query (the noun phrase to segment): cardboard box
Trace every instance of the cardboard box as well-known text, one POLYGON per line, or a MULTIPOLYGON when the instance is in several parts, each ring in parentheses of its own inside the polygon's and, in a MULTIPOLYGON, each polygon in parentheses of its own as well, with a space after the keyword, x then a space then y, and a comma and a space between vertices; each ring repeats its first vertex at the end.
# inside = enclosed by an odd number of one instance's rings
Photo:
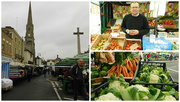
MULTIPOLYGON (((126 42, 126 38, 124 37, 112 37, 108 42, 109 44, 113 41, 117 42, 122 48, 123 51, 125 43, 126 42)), ((105 49, 109 47, 110 46, 106 46, 106 48, 105 49)))
POLYGON ((112 30, 110 29, 105 29, 104 34, 111 34, 112 30))
POLYGON ((94 48, 96 48, 102 39, 107 39, 107 41, 108 43, 111 38, 111 35, 107 34, 102 34, 101 36, 100 34, 91 46, 91 50, 94 48))
MULTIPOLYGON (((130 45, 137 44, 139 46, 141 46, 141 39, 126 39, 126 41, 124 49, 125 49, 126 46, 130 43, 132 44, 130 45)), ((135 49, 130 49, 132 50, 136 49, 134 48, 135 49)))

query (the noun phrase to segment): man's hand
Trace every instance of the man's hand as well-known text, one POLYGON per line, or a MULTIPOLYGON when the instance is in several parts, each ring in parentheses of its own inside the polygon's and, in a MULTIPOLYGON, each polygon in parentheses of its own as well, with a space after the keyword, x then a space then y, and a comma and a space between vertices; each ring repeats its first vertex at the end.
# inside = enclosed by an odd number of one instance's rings
POLYGON ((128 34, 131 35, 138 35, 139 33, 139 31, 137 30, 132 30, 131 32, 130 30, 128 34))

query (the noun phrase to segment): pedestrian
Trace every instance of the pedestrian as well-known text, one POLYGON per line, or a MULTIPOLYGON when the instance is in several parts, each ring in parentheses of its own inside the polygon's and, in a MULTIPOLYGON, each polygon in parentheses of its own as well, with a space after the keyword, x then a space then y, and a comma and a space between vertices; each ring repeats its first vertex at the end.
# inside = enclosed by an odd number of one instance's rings
POLYGON ((48 74, 49 76, 50 69, 48 67, 48 74))
POLYGON ((27 73, 28 82, 32 81, 31 80, 31 67, 29 67, 27 73))
POLYGON ((77 98, 79 90, 79 88, 82 92, 84 99, 87 100, 89 99, 87 94, 86 93, 86 88, 85 90, 86 87, 85 86, 83 74, 83 69, 84 71, 83 66, 83 59, 79 59, 78 62, 79 63, 74 66, 73 67, 70 72, 70 76, 71 75, 73 79, 74 93, 74 100, 77 100, 77 98))
POLYGON ((46 77, 46 69, 43 70, 44 77, 46 77))
POLYGON ((142 42, 142 39, 143 35, 147 34, 150 30, 147 19, 146 18, 146 17, 139 13, 140 8, 139 7, 139 3, 137 2, 133 2, 130 4, 130 8, 131 14, 126 15, 123 20, 121 25, 122 31, 126 33, 126 38, 130 38, 141 39, 142 42))

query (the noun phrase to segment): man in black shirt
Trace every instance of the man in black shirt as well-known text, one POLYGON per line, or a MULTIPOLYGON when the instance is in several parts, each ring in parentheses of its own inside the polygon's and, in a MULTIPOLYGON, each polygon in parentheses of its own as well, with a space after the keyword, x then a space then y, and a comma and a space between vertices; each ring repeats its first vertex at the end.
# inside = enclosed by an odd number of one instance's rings
POLYGON ((74 100, 77 100, 78 92, 80 88, 82 91, 83 96, 85 100, 88 100, 88 95, 86 93, 84 80, 83 75, 83 59, 79 59, 78 64, 74 66, 73 67, 70 73, 73 79, 74 93, 74 100))
POLYGON ((130 6, 131 14, 129 14, 125 16, 121 25, 122 31, 126 33, 126 37, 129 38, 142 39, 143 35, 147 34, 149 31, 150 30, 147 19, 143 15, 139 13, 140 7, 139 9, 139 4, 136 2, 132 2, 130 6))

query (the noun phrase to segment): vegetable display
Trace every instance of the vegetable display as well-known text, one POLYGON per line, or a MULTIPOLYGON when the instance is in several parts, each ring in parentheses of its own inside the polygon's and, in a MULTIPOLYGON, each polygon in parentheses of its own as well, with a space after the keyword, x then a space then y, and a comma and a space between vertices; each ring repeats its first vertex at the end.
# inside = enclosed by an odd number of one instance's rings
MULTIPOLYGON (((125 50, 131 50, 131 48, 132 44, 130 43, 126 45, 128 46, 125 47, 125 50)), ((141 50, 141 46, 139 45, 133 50, 141 50)), ((136 44, 136 43, 135 42, 135 44, 136 44)))
POLYGON ((138 63, 137 59, 135 59, 133 58, 133 54, 131 53, 116 53, 116 59, 118 59, 123 58, 120 60, 116 60, 116 64, 112 66, 110 70, 107 71, 107 72, 110 78, 111 74, 113 74, 117 77, 121 74, 125 77, 133 77, 134 75, 135 70, 136 72, 136 68, 138 64, 138 63))
POLYGON ((100 42, 96 47, 97 48, 92 48, 92 50, 103 50, 104 45, 108 42, 108 39, 101 39, 100 42))
POLYGON ((123 49, 122 46, 119 45, 116 41, 112 40, 110 44, 106 50, 116 50, 114 49, 118 50, 122 50, 123 49))
POLYGON ((106 88, 102 90, 99 96, 95 98, 96 101, 105 100, 103 101, 114 100, 120 100, 129 101, 133 100, 142 101, 152 101, 156 100, 161 101, 174 101, 178 100, 178 94, 179 94, 173 87, 171 90, 167 91, 161 91, 160 89, 156 88, 151 85, 150 85, 147 87, 145 87, 141 85, 133 85, 129 86, 129 83, 126 82, 122 74, 120 74, 118 79, 112 74, 110 78, 110 80, 109 84, 106 88))
MULTIPOLYGON (((145 64, 141 67, 143 68, 140 68, 138 73, 139 73, 135 79, 135 82, 150 83, 163 83, 172 84, 172 80, 170 80, 170 75, 169 71, 164 72, 163 68, 161 67, 157 67, 157 65, 153 66, 149 66, 148 64, 145 64)), ((169 90, 169 87, 171 86, 167 85, 163 85, 163 88, 162 85, 155 85, 156 88, 161 88, 165 90, 169 90)))

